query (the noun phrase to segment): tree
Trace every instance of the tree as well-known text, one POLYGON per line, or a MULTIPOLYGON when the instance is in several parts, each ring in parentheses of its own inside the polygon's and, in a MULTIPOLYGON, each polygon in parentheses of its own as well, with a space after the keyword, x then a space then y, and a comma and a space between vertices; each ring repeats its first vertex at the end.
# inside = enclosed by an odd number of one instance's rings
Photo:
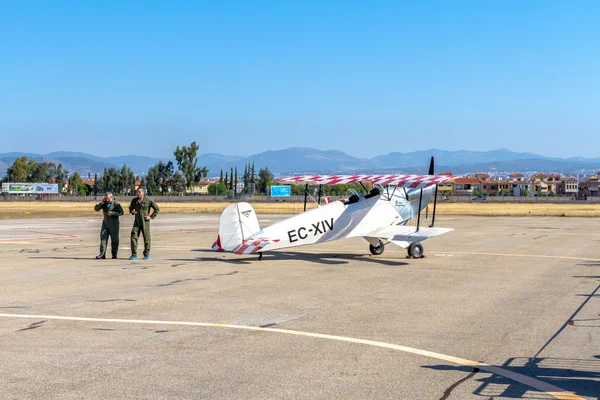
POLYGON ((181 172, 176 172, 173 177, 172 182, 173 180, 172 189, 173 193, 177 195, 182 195, 186 190, 186 182, 184 177, 181 172))
POLYGON ((230 175, 229 189, 232 190, 233 190, 234 178, 234 174, 233 167, 231 167, 230 171, 230 175))
POLYGON ((79 173, 75 172, 70 178, 69 181, 69 193, 72 195, 81 195, 81 194, 85 195, 86 193, 86 189, 82 179, 79 173))
POLYGON ((57 167, 55 179, 58 184, 59 182, 59 185, 63 185, 65 181, 66 180, 67 180, 69 175, 69 171, 65 170, 63 170, 63 166, 62 163, 59 163, 58 167, 57 167))
POLYGON ((229 177, 228 179, 228 174, 226 171, 224 181, 223 183, 226 184, 224 185, 228 187, 229 185, 228 186, 229 177))
POLYGON ((22 157, 16 159, 10 167, 8 167, 7 172, 10 181, 17 182, 27 182, 27 178, 29 173, 29 166, 26 155, 22 157))
POLYGON ((234 189, 234 194, 237 194, 238 186, 238 174, 237 167, 235 167, 235 173, 234 186, 233 191, 234 189))
POLYGON ((167 162, 166 164, 161 161, 157 165, 157 170, 160 181, 161 188, 161 192, 163 195, 168 191, 168 187, 173 176, 174 171, 174 167, 172 161, 167 162))
POLYGON ((263 168, 261 168, 258 175, 257 190, 262 193, 267 194, 267 187, 270 186, 273 179, 273 175, 267 167, 263 168))
POLYGON ((188 188, 191 188, 199 183, 202 178, 207 176, 208 172, 207 166, 200 168, 197 165, 197 152, 199 148, 194 140, 189 146, 177 147, 174 153, 175 158, 179 169, 182 173, 186 180, 188 188))
POLYGON ((29 163, 28 178, 28 182, 48 183, 52 183, 56 174, 57 169, 55 163, 44 162, 38 163, 31 159, 29 163))
POLYGON ((219 182, 222 183, 223 183, 223 179, 224 179, 223 175, 223 171, 221 167, 219 182))
POLYGON ((99 184, 98 175, 99 174, 95 173, 94 178, 93 190, 95 197, 98 193, 99 189, 99 184))
POLYGON ((147 193, 150 195, 155 195, 159 192, 161 187, 160 184, 160 177, 157 165, 154 165, 148 169, 148 172, 146 178, 146 184, 145 188, 147 193))
POLYGON ((208 188, 208 194, 211 195, 217 195, 215 196, 221 195, 225 195, 227 191, 227 188, 225 184, 221 182, 215 182, 217 183, 212 183, 208 185, 207 190, 208 188))

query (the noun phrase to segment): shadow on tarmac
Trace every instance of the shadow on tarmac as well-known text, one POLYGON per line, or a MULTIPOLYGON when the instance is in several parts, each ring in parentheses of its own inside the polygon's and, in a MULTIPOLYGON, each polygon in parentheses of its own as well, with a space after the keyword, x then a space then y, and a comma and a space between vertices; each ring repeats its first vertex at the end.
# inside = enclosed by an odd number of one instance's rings
POLYGON ((206 257, 199 257, 192 259, 168 259, 171 261, 215 261, 230 264, 252 264, 260 262, 279 261, 304 261, 328 265, 339 265, 348 264, 352 261, 371 263, 385 266, 394 267, 409 265, 409 263, 389 259, 385 259, 362 254, 321 254, 298 252, 271 252, 263 254, 263 259, 259 262, 257 253, 246 257, 226 258, 216 255, 213 251, 199 250, 193 250, 211 255, 206 257))
MULTIPOLYGON (((583 397, 597 398, 600 385, 600 356, 594 356, 594 359, 533 358, 519 357, 509 359, 500 367, 507 370, 538 379, 583 397)), ((485 371, 480 371, 476 368, 463 366, 445 365, 438 365, 422 366, 426 368, 441 371, 463 371, 468 375, 447 388, 440 399, 446 399, 454 389, 467 380, 474 377, 481 385, 474 391, 475 395, 487 398, 540 398, 538 390, 499 375, 489 373, 485 371), (477 378, 478 373, 489 375, 485 377, 477 378)))
MULTIPOLYGON (((597 297, 600 290, 599 284, 590 294, 575 294, 575 296, 584 296, 585 300, 566 321, 540 349, 533 357, 517 357, 508 359, 501 367, 507 370, 538 379, 544 382, 552 384, 564 390, 572 392, 583 397, 597 398, 600 393, 600 360, 598 355, 594 356, 595 359, 585 359, 543 358, 539 357, 555 338, 559 336, 567 326, 592 328, 600 326, 600 318, 575 319, 577 315, 593 297, 597 297)), ((533 398, 526 393, 537 390, 495 374, 487 378, 478 379, 482 384, 473 394, 488 397, 533 398)), ((469 375, 448 387, 440 399, 446 399, 455 388, 478 373, 478 368, 447 365, 422 366, 434 370, 455 370, 467 372, 469 375)))

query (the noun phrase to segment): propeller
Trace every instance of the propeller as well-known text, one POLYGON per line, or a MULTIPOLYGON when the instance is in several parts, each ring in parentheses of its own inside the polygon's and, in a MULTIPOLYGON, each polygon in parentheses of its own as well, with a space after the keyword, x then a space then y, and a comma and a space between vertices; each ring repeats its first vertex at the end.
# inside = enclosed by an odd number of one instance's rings
POLYGON ((428 175, 434 175, 434 158, 432 155, 431 159, 429 169, 428 175))

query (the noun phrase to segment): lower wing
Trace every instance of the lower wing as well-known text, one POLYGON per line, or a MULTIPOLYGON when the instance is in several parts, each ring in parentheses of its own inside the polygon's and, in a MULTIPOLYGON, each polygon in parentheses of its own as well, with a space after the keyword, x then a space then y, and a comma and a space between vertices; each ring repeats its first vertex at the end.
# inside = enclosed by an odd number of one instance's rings
POLYGON ((364 237, 368 240, 369 238, 378 239, 382 239, 404 248, 408 247, 412 243, 416 243, 421 242, 429 238, 441 235, 454 230, 451 228, 428 228, 420 227, 417 231, 417 228, 413 226, 405 226, 395 225, 374 231, 364 237))

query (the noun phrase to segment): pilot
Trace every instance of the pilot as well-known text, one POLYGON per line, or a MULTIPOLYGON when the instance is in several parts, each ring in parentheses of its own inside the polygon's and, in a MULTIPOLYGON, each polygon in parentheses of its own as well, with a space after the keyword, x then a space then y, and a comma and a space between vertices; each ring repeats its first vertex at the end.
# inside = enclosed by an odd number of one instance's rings
POLYGON ((106 257, 107 244, 109 236, 111 240, 111 249, 112 259, 117 259, 117 256, 119 244, 119 217, 123 215, 123 208, 114 198, 112 193, 106 193, 101 202, 97 204, 94 208, 96 212, 103 210, 103 214, 104 216, 101 229, 100 238, 100 253, 95 259, 105 259, 106 257))
POLYGON ((137 248, 139 235, 143 233, 144 241, 144 258, 145 260, 149 259, 149 254, 151 245, 150 226, 150 221, 156 217, 160 210, 156 203, 151 199, 145 197, 144 189, 140 187, 137 190, 137 196, 131 202, 129 208, 130 213, 134 216, 134 224, 131 233, 131 250, 132 254, 129 259, 132 260, 137 259, 137 248), (152 209, 152 213, 150 213, 150 209, 152 209))

